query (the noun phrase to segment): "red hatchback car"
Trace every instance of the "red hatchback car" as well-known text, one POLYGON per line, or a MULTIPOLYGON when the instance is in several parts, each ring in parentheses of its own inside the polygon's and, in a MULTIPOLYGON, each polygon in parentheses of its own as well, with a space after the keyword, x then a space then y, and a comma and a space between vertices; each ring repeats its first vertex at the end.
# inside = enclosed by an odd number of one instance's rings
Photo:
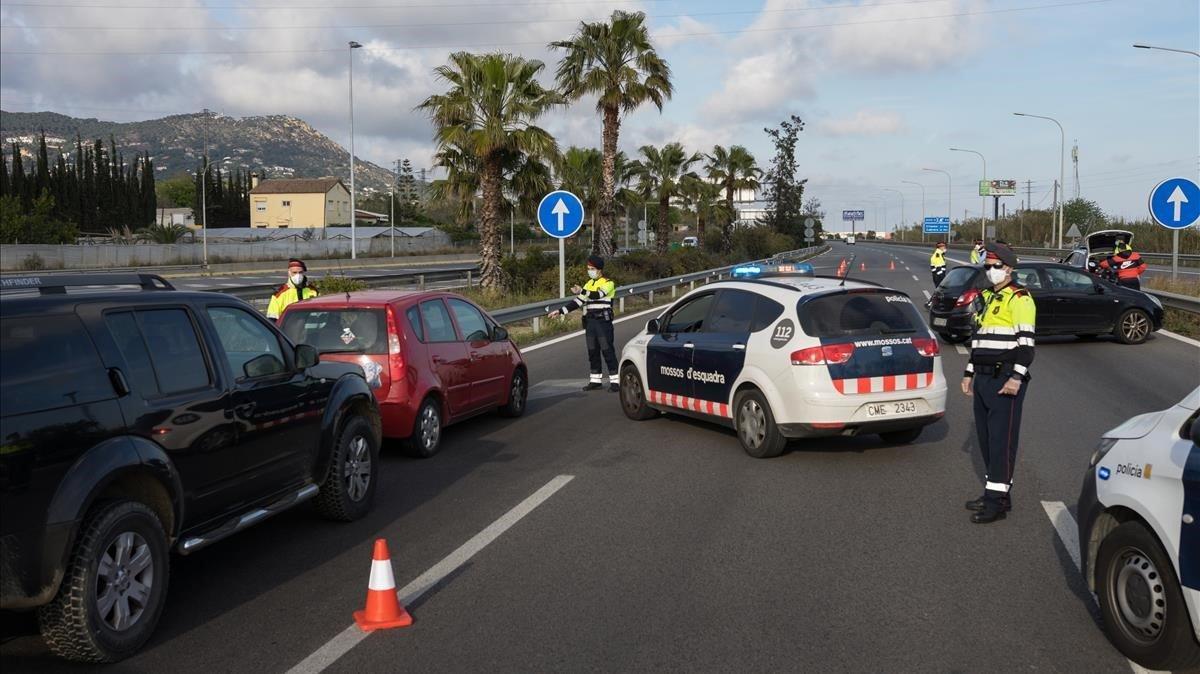
POLYGON ((438 452, 443 427, 481 413, 497 410, 504 416, 517 417, 525 411, 529 376, 522 355, 508 337, 508 332, 473 302, 453 293, 374 290, 318 297, 288 306, 280 319, 281 330, 295 342, 313 345, 325 360, 359 363, 379 402, 385 437, 405 440, 413 455, 426 458, 438 452))

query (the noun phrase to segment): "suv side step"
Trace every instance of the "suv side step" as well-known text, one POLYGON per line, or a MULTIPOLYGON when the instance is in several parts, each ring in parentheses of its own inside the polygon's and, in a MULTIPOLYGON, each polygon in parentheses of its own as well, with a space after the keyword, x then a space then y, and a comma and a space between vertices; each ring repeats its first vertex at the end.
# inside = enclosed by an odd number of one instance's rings
POLYGON ((177 546, 180 554, 187 555, 245 529, 271 516, 291 508, 316 496, 319 490, 317 485, 310 484, 297 491, 263 507, 255 509, 230 519, 220 526, 201 535, 185 539, 177 546))

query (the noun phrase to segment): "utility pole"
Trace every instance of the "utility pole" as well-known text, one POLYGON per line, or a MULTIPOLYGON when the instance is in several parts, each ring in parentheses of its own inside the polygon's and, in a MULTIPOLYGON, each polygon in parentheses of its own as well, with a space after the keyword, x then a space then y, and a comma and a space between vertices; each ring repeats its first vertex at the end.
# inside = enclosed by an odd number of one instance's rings
POLYGON ((356 223, 355 171, 354 133, 353 96, 353 50, 363 46, 355 41, 349 41, 349 100, 350 134, 350 202, 351 248, 351 258, 355 260, 357 256, 356 223))
POLYGON ((390 211, 389 215, 390 235, 391 257, 395 258, 395 219, 394 196, 395 189, 398 178, 398 174, 400 163, 400 159, 395 159, 395 169, 393 173, 393 180, 390 189, 390 211))
POLYGON ((1078 158, 1078 146, 1077 141, 1075 139, 1072 150, 1072 155, 1074 178, 1074 198, 1076 199, 1080 198, 1080 187, 1078 158))
MULTIPOLYGON (((1058 203, 1059 197, 1059 191, 1060 187, 1059 182, 1055 179, 1053 189, 1053 199, 1054 209, 1057 210, 1058 203)), ((1059 221, 1059 225, 1060 231, 1062 225, 1061 218, 1059 221)), ((1053 231, 1052 233, 1052 239, 1053 237, 1053 231)))
POLYGON ((208 125, 209 109, 203 108, 204 121, 203 125, 204 147, 204 157, 201 180, 202 187, 201 192, 202 226, 202 251, 203 265, 206 271, 208 270, 207 241, 207 211, 206 204, 207 182, 207 174, 209 162, 208 135, 208 125))

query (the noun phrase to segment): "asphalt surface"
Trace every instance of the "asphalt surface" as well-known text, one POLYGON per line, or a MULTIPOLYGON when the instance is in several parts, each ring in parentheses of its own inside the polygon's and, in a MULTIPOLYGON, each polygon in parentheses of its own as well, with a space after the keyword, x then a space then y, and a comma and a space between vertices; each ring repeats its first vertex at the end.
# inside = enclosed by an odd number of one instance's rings
MULTIPOLYGON (((343 633, 364 601, 373 538, 388 538, 398 586, 406 586, 560 475, 573 478, 409 604, 415 626, 367 636, 330 664, 328 671, 813 671, 1130 672, 1130 664, 1104 639, 1093 600, 1041 502, 1075 503, 1088 458, 1101 434, 1127 417, 1172 405, 1198 384, 1198 347, 1157 334, 1141 346, 1053 337, 1037 344, 1013 493, 1015 508, 1007 520, 984 526, 971 524, 961 503, 982 491, 969 400, 952 389, 945 417, 909 446, 886 446, 874 437, 797 442, 780 458, 756 461, 743 453, 732 431, 671 415, 640 423, 625 419, 615 393, 578 391, 587 373, 583 341, 576 337, 526 352, 533 384, 529 411, 518 421, 488 415, 447 429, 441 454, 423 462, 386 448, 374 511, 352 525, 329 524, 305 509, 284 514, 190 557, 174 557, 168 604, 155 636, 141 653, 110 671, 144 672, 287 671, 343 633)), ((926 251, 896 247, 837 244, 815 264, 828 273, 848 251, 856 255, 854 275, 923 297, 930 288, 926 251)), ((48 656, 28 617, 6 616, 0 666, 6 672, 78 670, 48 656)), ((967 357, 947 345, 942 364, 954 389, 967 357)), ((646 315, 616 325, 620 345, 643 327, 646 315)))

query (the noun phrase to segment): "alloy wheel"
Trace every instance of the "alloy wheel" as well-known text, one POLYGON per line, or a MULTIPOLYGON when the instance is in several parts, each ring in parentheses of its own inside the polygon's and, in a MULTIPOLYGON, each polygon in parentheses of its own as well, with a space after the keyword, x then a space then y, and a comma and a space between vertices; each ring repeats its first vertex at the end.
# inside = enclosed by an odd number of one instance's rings
POLYGON ((423 410, 420 421, 421 437, 422 444, 425 449, 429 450, 436 446, 440 435, 440 419, 436 410, 433 405, 426 405, 423 410))
POLYGON ((1128 314, 1122 322, 1122 330, 1127 339, 1134 342, 1139 342, 1147 337, 1149 330, 1149 322, 1146 316, 1137 310, 1128 314))
POLYGON ((106 626, 116 631, 125 631, 137 623, 147 609, 154 581, 154 569, 152 552, 146 540, 138 533, 127 531, 119 534, 109 543, 99 561, 96 579, 96 602, 99 616, 106 626))
POLYGON ((751 399, 745 401, 739 411, 739 418, 738 429, 744 442, 748 447, 757 448, 764 442, 766 435, 766 418, 764 410, 757 401, 751 399))
POLYGON ((346 459, 344 466, 344 477, 346 481, 347 494, 352 501, 359 501, 367 494, 370 483, 372 466, 369 446, 365 437, 357 435, 351 441, 348 447, 346 459))
POLYGON ((622 398, 625 405, 628 410, 635 412, 639 410, 643 404, 641 383, 636 374, 631 371, 627 370, 622 378, 622 398))

